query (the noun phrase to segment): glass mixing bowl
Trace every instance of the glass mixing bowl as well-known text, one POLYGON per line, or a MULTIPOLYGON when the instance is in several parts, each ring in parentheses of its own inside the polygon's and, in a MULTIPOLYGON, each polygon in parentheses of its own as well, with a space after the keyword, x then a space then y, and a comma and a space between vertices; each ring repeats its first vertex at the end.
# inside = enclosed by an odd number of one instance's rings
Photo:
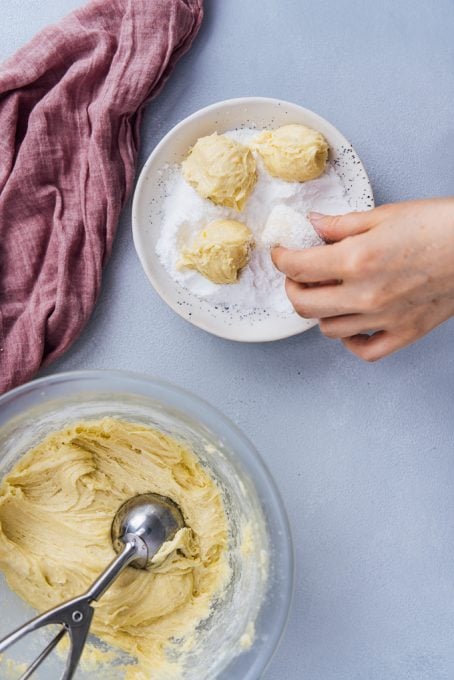
MULTIPOLYGON (((271 477, 252 444, 232 423, 207 403, 190 393, 158 379, 117 371, 85 371, 59 374, 31 382, 0 397, 0 477, 4 476, 21 456, 50 432, 77 420, 113 416, 155 427, 187 443, 215 478, 222 491, 229 527, 229 559, 233 574, 223 598, 200 628, 200 643, 185 658, 184 680, 242 680, 260 678, 282 635, 289 609, 293 585, 293 554, 289 527, 282 501, 271 477), (245 526, 253 526, 255 538, 246 558, 242 544, 245 526)), ((0 639, 36 613, 10 590, 0 573, 0 639)), ((0 665, 0 677, 7 677, 5 670, 24 660, 19 650, 6 653, 0 665)), ((46 664, 44 680, 54 678, 58 662, 53 659, 46 664)), ((113 667, 109 670, 104 662, 103 674, 96 672, 96 677, 124 677, 113 667)), ((93 668, 88 672, 81 667, 76 674, 77 679, 94 677, 93 668)), ((27 648, 37 654, 43 640, 33 640, 27 648)))

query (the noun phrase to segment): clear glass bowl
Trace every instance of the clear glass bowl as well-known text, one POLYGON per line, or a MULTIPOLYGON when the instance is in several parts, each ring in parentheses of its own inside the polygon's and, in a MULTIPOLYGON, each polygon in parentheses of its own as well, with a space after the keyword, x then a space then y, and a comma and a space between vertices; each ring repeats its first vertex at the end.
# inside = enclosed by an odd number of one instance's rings
MULTIPOLYGON (((59 374, 31 382, 0 397, 0 477, 4 476, 18 458, 50 432, 80 419, 92 419, 110 415, 156 427, 187 443, 216 479, 222 491, 229 524, 229 557, 233 576, 222 601, 202 627, 200 644, 187 658, 184 680, 242 680, 260 678, 282 635, 289 609, 293 586, 293 552, 288 522, 281 498, 271 477, 254 447, 234 425, 206 402, 186 391, 161 380, 118 371, 84 371, 59 374), (252 521, 257 539, 251 555, 246 558, 241 548, 243 528, 252 521), (252 622, 256 631, 252 645, 246 649, 252 622)), ((35 614, 30 607, 11 592, 0 573, 0 601, 2 611, 8 611, 8 616, 0 616, 0 638, 35 614)), ((44 679, 54 677, 55 668, 49 663, 44 679)), ((75 677, 82 678, 93 677, 93 671, 87 674, 81 668, 75 677)), ((40 641, 33 640, 32 651, 38 653, 40 641)), ((10 653, 15 662, 23 661, 16 651, 10 653)), ((112 668, 111 678, 121 676, 112 668)))

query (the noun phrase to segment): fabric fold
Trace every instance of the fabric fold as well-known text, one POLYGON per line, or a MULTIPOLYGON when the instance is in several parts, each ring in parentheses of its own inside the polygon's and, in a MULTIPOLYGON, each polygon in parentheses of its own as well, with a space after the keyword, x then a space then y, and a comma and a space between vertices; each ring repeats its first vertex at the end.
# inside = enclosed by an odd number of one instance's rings
POLYGON ((190 47, 202 20, 202 0, 94 0, 58 23, 43 30, 0 67, 0 303, 0 393, 28 380, 39 368, 60 356, 78 336, 89 317, 99 292, 103 267, 109 257, 120 211, 131 191, 135 169, 141 116, 144 106, 161 88, 180 56, 190 47))

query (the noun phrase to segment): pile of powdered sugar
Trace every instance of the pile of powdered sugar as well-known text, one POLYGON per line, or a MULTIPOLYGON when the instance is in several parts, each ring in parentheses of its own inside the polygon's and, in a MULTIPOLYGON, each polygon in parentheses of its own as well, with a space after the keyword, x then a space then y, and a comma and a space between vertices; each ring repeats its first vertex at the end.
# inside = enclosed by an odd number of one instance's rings
MULTIPOLYGON (((329 163, 322 177, 303 183, 287 182, 270 176, 265 169, 258 154, 254 153, 257 162, 258 180, 242 212, 216 205, 207 199, 203 199, 184 179, 179 165, 173 166, 166 179, 166 195, 162 207, 162 219, 160 235, 156 245, 156 253, 165 268, 174 280, 193 294, 214 304, 245 309, 265 309, 286 315, 293 312, 285 292, 283 275, 277 271, 272 262, 269 247, 261 243, 261 235, 271 211, 278 205, 284 205, 306 215, 310 210, 333 215, 348 212, 350 208, 343 185, 334 168, 329 163), (201 228, 210 222, 221 218, 235 219, 247 225, 254 235, 257 246, 252 250, 249 265, 242 270, 237 283, 224 285, 214 284, 194 270, 178 270, 176 266, 183 247, 188 246, 201 228)), ((260 130, 242 129, 224 133, 230 137, 246 145, 260 130)), ((299 247, 306 247, 314 244, 306 235, 299 247)))

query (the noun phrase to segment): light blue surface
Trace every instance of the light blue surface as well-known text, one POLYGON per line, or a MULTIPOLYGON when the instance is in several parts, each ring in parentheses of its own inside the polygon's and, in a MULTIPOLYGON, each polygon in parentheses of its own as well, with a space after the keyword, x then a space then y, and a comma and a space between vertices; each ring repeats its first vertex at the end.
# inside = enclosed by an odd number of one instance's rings
MULTIPOLYGON (((377 364, 365 365, 314 329, 299 337, 268 345, 238 345, 210 336, 186 323, 163 304, 148 284, 133 249, 129 204, 124 212, 99 303, 87 329, 69 353, 51 371, 96 367, 125 368, 162 376, 198 392, 235 421, 258 446, 285 497, 295 540, 298 569, 295 598, 287 633, 264 679, 271 680, 454 680, 454 321, 447 323, 418 344, 377 364)), ((200 37, 145 117, 139 169, 156 143, 175 123, 198 108, 224 98, 251 95, 272 96, 298 102, 327 118, 352 141, 369 171, 377 202, 453 193, 454 163, 454 5, 451 0, 356 0, 210 0, 200 37)), ((80 4, 76 1, 1 0, 0 57, 5 57, 46 24, 80 4)))

